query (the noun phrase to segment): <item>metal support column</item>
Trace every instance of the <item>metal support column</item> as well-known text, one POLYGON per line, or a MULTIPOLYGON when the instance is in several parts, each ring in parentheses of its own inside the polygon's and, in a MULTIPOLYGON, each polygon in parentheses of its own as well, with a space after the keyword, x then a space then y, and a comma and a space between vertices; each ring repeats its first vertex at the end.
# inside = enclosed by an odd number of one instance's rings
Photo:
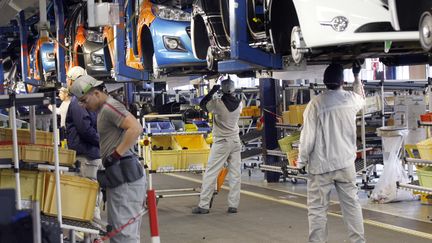
POLYGON ((56 48, 57 68, 56 66, 57 72, 57 76, 58 82, 60 82, 63 84, 67 83, 66 82, 65 63, 65 52, 64 48, 65 44, 64 38, 65 40, 64 19, 64 14, 63 1, 61 0, 54 0, 54 6, 56 26, 57 50, 56 48))
POLYGON ((381 82, 381 109, 382 123, 383 128, 385 125, 385 105, 384 88, 384 78, 381 82))
POLYGON ((30 143, 32 144, 36 144, 36 107, 33 105, 29 107, 29 120, 30 138, 30 143))
POLYGON ((34 80, 29 78, 28 69, 28 64, 29 66, 28 59, 28 55, 27 32, 25 20, 25 16, 24 11, 21 11, 18 16, 18 24, 20 32, 21 55, 21 71, 22 79, 25 83, 29 83, 34 85, 38 85, 38 82, 34 80))
MULTIPOLYGON (((264 78, 259 80, 260 90, 261 104, 262 114, 264 114, 264 119, 263 142, 262 147, 266 150, 273 150, 278 147, 277 140, 277 136, 276 119, 275 115, 269 112, 276 113, 277 108, 276 97, 276 80, 269 78, 264 78)), ((268 182, 278 182, 280 177, 280 173, 270 172, 265 172, 265 177, 268 182)), ((264 160, 264 164, 269 165, 274 165, 278 163, 278 157, 265 153, 264 160)))
POLYGON ((1 51, 0 53, 0 95, 5 94, 4 83, 4 75, 3 60, 1 55, 1 51))
POLYGON ((132 83, 125 83, 124 85, 124 89, 125 95, 124 93, 126 107, 129 107, 129 105, 136 101, 139 101, 139 99, 137 100, 133 99, 136 97, 134 97, 135 89, 135 85, 132 83))
POLYGON ((15 176, 16 190, 15 188, 16 196, 16 209, 20 211, 22 207, 21 202, 21 189, 20 182, 19 167, 18 146, 17 128, 16 125, 16 97, 15 93, 13 93, 9 96, 10 100, 10 104, 9 115, 10 120, 9 123, 12 130, 13 154, 14 172, 15 176))
MULTIPOLYGON (((60 225, 61 228, 63 224, 62 221, 62 205, 61 196, 60 177, 59 156, 58 144, 59 144, 58 128, 57 123, 57 108, 55 104, 56 94, 55 90, 54 92, 53 90, 51 98, 50 103, 52 106, 52 113, 53 130, 54 144, 53 148, 54 158, 55 172, 54 170, 55 176, 55 183, 57 211, 57 219, 60 225)), ((63 234, 61 234, 60 237, 61 242, 63 242, 63 234)))
POLYGON ((132 80, 145 81, 149 80, 149 72, 132 68, 126 65, 125 60, 126 53, 125 52, 125 41, 126 37, 125 22, 125 15, 124 0, 118 0, 116 1, 119 5, 119 15, 120 19, 119 24, 114 26, 114 36, 117 36, 114 40, 115 52, 115 66, 114 70, 115 74, 114 76, 116 81, 130 81, 132 80))

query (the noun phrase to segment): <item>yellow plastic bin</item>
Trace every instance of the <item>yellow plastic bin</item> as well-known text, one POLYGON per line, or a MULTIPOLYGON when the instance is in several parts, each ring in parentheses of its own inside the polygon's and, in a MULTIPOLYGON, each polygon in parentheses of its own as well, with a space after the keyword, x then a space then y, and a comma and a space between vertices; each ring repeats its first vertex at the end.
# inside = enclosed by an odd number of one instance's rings
MULTIPOLYGON (((21 196, 23 200, 34 201, 39 201, 42 208, 43 205, 43 200, 42 200, 44 193, 44 182, 45 172, 33 171, 20 170, 20 184, 21 196)), ((7 188, 11 188, 16 189, 15 175, 12 169, 2 169, 0 172, 0 188, 4 189, 7 188)))
POLYGON ((290 124, 290 111, 284 111, 282 114, 283 124, 287 124, 286 125, 290 124))
POLYGON ((180 160, 181 162, 181 149, 175 140, 173 136, 155 136, 151 138, 150 149, 151 170, 164 170, 181 169, 180 160))
POLYGON ((419 180, 419 185, 428 188, 432 188, 432 166, 424 166, 426 167, 418 168, 417 167, 417 172, 416 170, 419 180))
MULTIPOLYGON (((62 215, 65 218, 83 221, 92 221, 96 203, 96 199, 99 191, 99 187, 98 183, 89 179, 76 176, 65 175, 61 175, 60 183, 61 191, 62 215)), ((54 216, 58 214, 57 213, 55 175, 52 173, 46 173, 45 182, 44 206, 42 208, 43 213, 54 216)))
POLYGON ((188 132, 194 132, 198 131, 198 127, 194 124, 185 124, 185 131, 188 132))
POLYGON ((416 144, 417 149, 420 155, 420 158, 426 160, 432 160, 432 138, 430 138, 416 144))
MULTIPOLYGON (((53 137, 52 133, 38 130, 36 130, 36 139, 35 144, 44 145, 52 145, 53 143, 53 137)), ((17 129, 17 134, 18 142, 21 143, 31 143, 30 134, 30 130, 28 129, 17 129)), ((10 128, 0 128, 0 134, 2 134, 0 137, 0 141, 12 141, 12 129, 10 128)))
POLYGON ((207 165, 210 148, 203 136, 203 135, 179 135, 174 137, 175 139, 182 149, 181 154, 181 162, 182 168, 187 169, 204 169, 207 165))
POLYGON ((289 108, 289 120, 290 124, 294 125, 303 124, 303 114, 305 110, 306 106, 307 105, 290 105, 289 108))
POLYGON ((0 159, 12 159, 13 157, 13 146, 11 145, 0 145, 0 159))
POLYGON ((300 139, 300 134, 299 132, 295 132, 290 135, 286 136, 283 138, 278 140, 279 148, 280 146, 281 151, 286 152, 288 152, 292 150, 292 144, 300 139))
MULTIPOLYGON (((59 148, 59 164, 66 165, 72 165, 75 163, 76 159, 76 151, 62 148, 59 148)), ((51 162, 49 163, 54 164, 54 148, 50 147, 48 149, 47 147, 48 158, 48 162, 51 162)))
POLYGON ((40 145, 25 145, 21 146, 21 159, 26 162, 42 163, 49 162, 50 160, 50 156, 48 147, 40 145))

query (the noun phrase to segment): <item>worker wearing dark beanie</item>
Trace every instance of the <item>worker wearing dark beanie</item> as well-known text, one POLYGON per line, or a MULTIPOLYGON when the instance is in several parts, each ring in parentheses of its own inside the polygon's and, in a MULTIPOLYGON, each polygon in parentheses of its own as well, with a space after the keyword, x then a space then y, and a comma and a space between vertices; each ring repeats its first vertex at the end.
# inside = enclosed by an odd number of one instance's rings
POLYGON ((344 75, 343 73, 344 69, 342 65, 338 64, 330 64, 326 69, 324 73, 324 79, 323 81, 327 88, 331 90, 336 90, 340 88, 343 85, 344 81, 344 75))
POLYGON ((356 141, 356 114, 361 110, 365 103, 363 88, 359 75, 362 67, 355 61, 352 69, 355 78, 352 91, 343 90, 343 66, 336 64, 331 64, 324 72, 324 83, 328 89, 315 97, 309 102, 303 114, 304 122, 300 137, 299 152, 297 167, 301 174, 308 173, 307 193, 308 203, 308 210, 309 232, 308 242, 328 242, 327 210, 329 206, 332 188, 336 187, 344 221, 347 228, 349 242, 366 243, 364 231, 362 209, 357 196, 356 173, 355 163, 357 150, 356 141))

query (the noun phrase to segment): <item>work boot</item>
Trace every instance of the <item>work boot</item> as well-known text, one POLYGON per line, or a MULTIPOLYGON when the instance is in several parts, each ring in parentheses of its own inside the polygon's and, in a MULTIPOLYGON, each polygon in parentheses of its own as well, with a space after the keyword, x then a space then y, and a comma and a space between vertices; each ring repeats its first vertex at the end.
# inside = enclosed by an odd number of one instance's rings
POLYGON ((227 213, 237 213, 237 208, 233 207, 229 207, 227 211, 227 213))
POLYGON ((195 207, 193 208, 192 209, 192 213, 195 214, 207 214, 209 213, 209 209, 205 209, 200 207, 195 207))

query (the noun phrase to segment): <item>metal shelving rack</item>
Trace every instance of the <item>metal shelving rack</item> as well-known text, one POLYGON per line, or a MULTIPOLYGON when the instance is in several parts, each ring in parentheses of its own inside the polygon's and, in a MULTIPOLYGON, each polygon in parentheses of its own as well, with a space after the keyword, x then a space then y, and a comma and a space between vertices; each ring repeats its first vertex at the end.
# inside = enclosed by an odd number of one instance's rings
MULTIPOLYGON (((20 95, 11 94, 9 95, 0 95, 0 107, 4 108, 9 107, 10 123, 12 130, 13 151, 14 155, 13 162, 13 166, 9 164, 1 165, 0 168, 13 168, 15 173, 16 189, 16 195, 17 203, 16 207, 19 211, 22 208, 19 171, 20 169, 18 153, 17 122, 16 124, 16 106, 34 106, 40 104, 53 104, 52 117, 53 132, 57 133, 57 117, 55 101, 56 95, 54 91, 50 96, 40 93, 20 95)), ((89 223, 85 223, 73 220, 63 220, 62 215, 61 200, 60 171, 68 171, 71 169, 59 165, 59 160, 58 145, 59 143, 57 134, 54 134, 54 144, 53 148, 54 152, 54 165, 37 165, 33 168, 40 170, 54 170, 55 176, 56 189, 57 217, 47 216, 41 216, 37 226, 37 227, 40 232, 40 222, 58 222, 60 228, 70 231, 71 243, 74 238, 74 231, 78 231, 90 234, 94 234, 99 235, 102 231, 100 226, 89 223)), ((36 138, 36 128, 34 125, 35 118, 34 109, 30 109, 30 127, 31 141, 34 142, 36 138)), ((60 241, 63 242, 63 238, 60 234, 60 241)))
MULTIPOLYGON (((295 85, 290 85, 282 89, 283 109, 287 111, 287 91, 291 91, 293 90, 297 91, 302 90, 309 90, 312 96, 316 92, 325 90, 326 88, 324 84, 312 83, 308 85, 303 85, 299 84, 295 85)), ((362 141, 362 150, 361 150, 364 163, 362 172, 363 176, 363 180, 364 184, 368 180, 366 171, 368 167, 366 159, 366 151, 369 149, 366 147, 365 126, 365 117, 370 116, 375 113, 370 113, 366 114, 364 109, 362 109, 362 114, 356 118, 361 119, 362 141)), ((283 169, 285 165, 280 166, 262 165, 260 170, 267 171, 278 172, 284 174, 284 181, 288 175, 293 183, 296 183, 298 178, 304 179, 305 177, 300 176, 296 175, 295 171, 297 170, 295 167, 290 170, 283 169), (286 173, 287 171, 293 173, 286 173)), ((280 129, 284 131, 301 131, 301 125, 281 124, 276 124, 276 128, 280 129)), ((267 150, 266 153, 270 155, 279 157, 283 158, 287 158, 286 154, 278 150, 267 150)), ((352 89, 352 84, 346 84, 342 87, 347 90, 352 89)), ((300 92, 300 103, 303 103, 303 94, 304 93, 300 92)))
MULTIPOLYGON (((373 92, 378 91, 381 97, 381 111, 366 113, 364 108, 362 109, 361 114, 356 117, 361 120, 361 139, 362 147, 361 149, 363 165, 361 170, 363 187, 365 189, 372 189, 368 184, 369 176, 368 170, 371 168, 375 171, 375 162, 376 158, 372 156, 369 158, 373 161, 369 161, 366 152, 371 149, 367 147, 366 128, 366 122, 365 118, 371 117, 377 114, 380 114, 382 121, 382 126, 385 126, 385 115, 390 114, 385 111, 384 91, 419 90, 427 88, 425 87, 430 87, 430 81, 421 80, 402 82, 398 82, 395 80, 386 80, 387 82, 380 80, 372 80, 364 83, 364 90, 366 91, 373 92)), ((297 84, 288 86, 282 89, 283 109, 287 110, 287 91, 310 90, 311 96, 315 94, 319 91, 322 91, 326 89, 325 84, 310 83, 312 84, 306 85, 297 84)), ((277 124, 276 127, 285 131, 293 131, 300 130, 300 127, 293 125, 277 124)), ((280 168, 280 166, 271 166, 267 165, 261 168, 264 170, 275 172, 283 172, 280 168)), ((267 154, 279 157, 286 158, 286 155, 278 150, 267 150, 267 154)), ((352 89, 352 84, 344 84, 343 87, 346 91, 352 89)), ((300 101, 303 102, 303 92, 300 92, 300 101)))
MULTIPOLYGON (((154 136, 161 136, 184 135, 191 135, 206 134, 208 133, 203 131, 185 132, 177 132, 155 133, 151 133, 151 128, 146 126, 146 119, 156 119, 167 118, 165 119, 174 118, 180 118, 184 116, 181 114, 167 114, 163 115, 144 115, 141 120, 142 126, 146 129, 146 133, 142 134, 150 138, 154 136)), ((171 193, 176 192, 176 194, 169 194, 165 195, 159 194, 155 196, 158 198, 183 197, 188 196, 199 196, 200 194, 198 188, 180 188, 178 189, 174 189, 156 190, 156 193, 171 193), (179 192, 186 192, 184 193, 177 193, 179 192), (191 193, 185 193, 189 191, 191 193)), ((151 167, 151 158, 147 166, 150 168, 148 171, 149 174, 148 179, 149 190, 153 189, 152 174, 161 173, 167 173, 190 172, 201 173, 205 171, 204 168, 198 169, 175 169, 165 170, 161 169, 157 170, 152 170, 151 167)), ((146 158, 151 156, 145 156, 146 151, 142 150, 140 145, 138 151, 140 155, 143 159, 145 164, 147 164, 146 158)))
MULTIPOLYGON (((397 183, 398 188, 400 188, 411 191, 423 193, 428 195, 432 195, 432 188, 429 188, 417 185, 397 183)), ((426 160, 411 158, 405 158, 405 161, 406 163, 414 166, 414 165, 423 166, 432 166, 432 161, 430 160, 426 160)))
MULTIPOLYGON (((290 178, 292 183, 297 183, 297 179, 307 179, 303 176, 299 176, 298 169, 285 164, 281 165, 260 165, 260 169, 263 171, 274 172, 279 173, 283 175, 283 179, 285 182, 287 178, 290 178)), ((283 110, 286 111, 287 109, 287 91, 311 90, 311 86, 299 85, 290 85, 283 88, 282 91, 283 110)), ((296 125, 288 124, 280 124, 276 123, 275 127, 281 130, 285 135, 287 131, 288 132, 293 132, 301 130, 301 124, 296 125)), ((287 154, 279 150, 265 150, 265 154, 285 159, 283 160, 287 159, 287 154)), ((303 97, 303 93, 300 91, 300 103, 304 103, 303 97)))
MULTIPOLYGON (((239 124, 240 132, 240 137, 243 143, 242 154, 242 161, 243 169, 248 170, 248 175, 251 176, 252 174, 252 170, 257 167, 261 163, 262 159, 261 138, 257 137, 253 139, 248 138, 256 129, 256 123, 260 117, 246 116, 242 116, 238 119, 242 122, 239 124), (243 160, 252 158, 256 158, 256 162, 247 161, 243 161, 243 160), (247 120, 250 123, 245 124, 247 120), (251 147, 246 145, 253 145, 251 147), (246 138, 248 139, 242 139, 246 138)), ((253 101, 255 101, 255 105, 257 105, 258 107, 259 95, 260 90, 257 88, 239 88, 235 90, 235 96, 239 99, 245 102, 245 107, 251 106, 253 101)))
POLYGON ((166 90, 160 91, 154 91, 154 87, 153 89, 152 87, 150 91, 135 91, 132 93, 136 96, 135 100, 143 102, 142 98, 147 97, 151 97, 151 101, 154 102, 156 95, 159 94, 162 96, 162 104, 165 104, 165 97, 174 97, 176 102, 179 102, 181 97, 185 97, 184 98, 189 100, 189 105, 194 105, 192 103, 193 99, 197 97, 197 90, 195 89, 188 90, 184 90, 164 91, 166 90))

